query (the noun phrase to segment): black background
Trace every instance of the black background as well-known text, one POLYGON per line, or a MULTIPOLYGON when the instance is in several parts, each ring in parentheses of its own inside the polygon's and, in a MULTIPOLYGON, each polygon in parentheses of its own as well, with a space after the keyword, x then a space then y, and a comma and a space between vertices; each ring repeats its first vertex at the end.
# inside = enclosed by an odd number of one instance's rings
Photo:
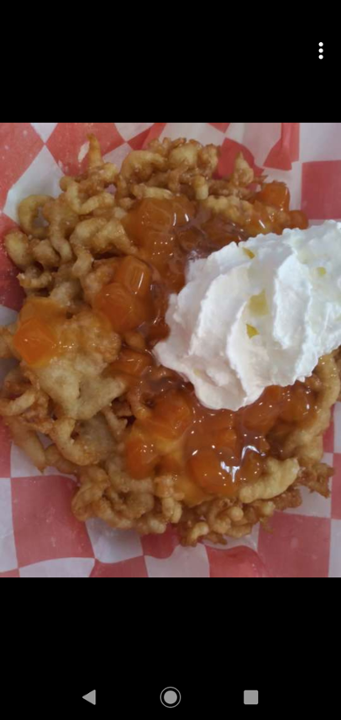
POLYGON ((105 582, 32 580, 19 583, 5 583, 6 600, 2 602, 2 618, 7 619, 2 628, 2 708, 12 713, 33 712, 38 717, 70 715, 107 717, 144 715, 156 717, 171 710, 161 705, 159 697, 163 688, 170 686, 178 688, 183 696, 180 705, 171 709, 177 716, 190 717, 195 713, 206 719, 218 714, 228 718, 238 711, 238 717, 275 717, 280 713, 329 713, 338 702, 340 637, 339 624, 339 585, 337 581, 281 580, 216 580, 208 583, 204 580, 114 580, 105 582), (244 689, 259 689, 259 706, 243 706, 244 689), (96 708, 83 700, 82 696, 95 688, 97 692, 96 708))

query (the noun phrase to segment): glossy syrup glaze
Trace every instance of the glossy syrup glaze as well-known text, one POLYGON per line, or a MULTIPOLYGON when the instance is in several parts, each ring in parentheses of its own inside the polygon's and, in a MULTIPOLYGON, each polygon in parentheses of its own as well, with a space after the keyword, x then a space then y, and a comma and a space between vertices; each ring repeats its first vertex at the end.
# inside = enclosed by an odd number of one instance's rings
MULTIPOLYGON (((133 414, 129 422, 124 452, 126 468, 133 478, 142 479, 153 473, 176 475, 178 487, 188 504, 197 504, 212 495, 235 496, 241 483, 252 483, 261 475, 267 455, 280 456, 284 438, 294 427, 309 420, 317 410, 314 390, 299 382, 288 388, 268 387, 256 403, 236 412, 209 410, 201 405, 194 394, 193 386, 171 370, 156 365, 152 352, 154 345, 169 334, 165 318, 170 294, 181 290, 184 285, 187 262, 194 257, 204 257, 233 241, 238 242, 261 233, 275 232, 279 235, 285 227, 307 227, 304 213, 289 211, 289 194, 283 183, 270 183, 253 197, 254 213, 243 225, 238 226, 180 195, 171 200, 147 199, 139 202, 124 220, 125 230, 138 248, 138 254, 115 259, 112 283, 104 286, 93 302, 93 323, 104 331, 106 327, 114 329, 122 337, 122 347, 119 357, 109 368, 109 373, 125 379, 128 388, 127 395, 133 414)), ((66 315, 47 298, 27 301, 21 314, 20 325, 14 339, 15 349, 30 366, 45 364, 72 344, 72 337, 68 336, 66 315)))

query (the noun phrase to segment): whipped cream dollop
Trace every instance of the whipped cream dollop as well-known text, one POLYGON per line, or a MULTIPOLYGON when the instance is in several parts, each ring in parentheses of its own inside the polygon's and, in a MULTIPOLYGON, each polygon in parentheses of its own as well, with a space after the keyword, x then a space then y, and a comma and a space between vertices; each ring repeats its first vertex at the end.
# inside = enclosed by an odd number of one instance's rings
POLYGON ((286 386, 311 375, 320 357, 341 346, 341 222, 327 221, 321 225, 304 230, 286 229, 281 236, 273 234, 261 235, 238 244, 232 243, 204 259, 198 259, 190 262, 187 273, 187 282, 180 294, 171 296, 166 319, 170 327, 170 336, 155 347, 155 354, 160 363, 180 373, 194 385, 196 394, 201 403, 210 408, 236 410, 257 400, 266 387, 273 385, 286 386))

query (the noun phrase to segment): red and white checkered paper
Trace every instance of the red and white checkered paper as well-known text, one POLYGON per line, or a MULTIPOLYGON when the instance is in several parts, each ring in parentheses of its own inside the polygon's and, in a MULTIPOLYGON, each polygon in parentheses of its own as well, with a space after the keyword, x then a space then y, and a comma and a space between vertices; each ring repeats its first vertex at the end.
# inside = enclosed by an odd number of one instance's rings
MULTIPOLYGON (((172 528, 163 536, 139 537, 136 533, 111 530, 95 519, 83 525, 72 516, 70 506, 75 487, 74 480, 50 468, 43 476, 11 442, 7 430, 0 424, 0 577, 310 577, 341 577, 341 404, 336 404, 333 422, 325 438, 326 460, 335 467, 331 496, 327 500, 303 490, 303 505, 298 509, 276 514, 272 521, 273 533, 256 528, 251 536, 243 541, 229 541, 227 548, 206 542, 194 548, 182 548, 172 528)), ((142 148, 153 136, 186 137, 221 145, 220 173, 225 174, 231 170, 236 153, 241 149, 254 167, 264 170, 270 179, 283 179, 291 189, 293 207, 304 209, 313 225, 328 218, 341 219, 341 123, 0 123, 0 324, 12 321, 22 302, 22 293, 15 278, 16 272, 3 250, 2 235, 17 222, 16 209, 18 202, 28 194, 39 193, 57 195, 59 178, 66 173, 75 174, 85 162, 88 133, 95 133, 100 140, 105 158, 119 164, 131 150, 142 148)), ((6 372, 4 360, 0 365, 0 379, 6 372)))

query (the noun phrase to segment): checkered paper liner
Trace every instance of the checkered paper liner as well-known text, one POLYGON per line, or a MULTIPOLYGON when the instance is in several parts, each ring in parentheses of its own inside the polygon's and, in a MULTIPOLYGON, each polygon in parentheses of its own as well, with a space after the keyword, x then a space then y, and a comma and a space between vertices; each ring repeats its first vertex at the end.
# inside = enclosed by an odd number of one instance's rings
MULTIPOLYGON (((76 521, 71 512, 71 501, 75 488, 75 480, 49 467, 43 476, 11 441, 6 428, 0 423, 0 577, 329 577, 341 577, 341 404, 336 404, 332 423, 325 437, 325 460, 335 467, 330 499, 324 499, 303 489, 303 505, 297 509, 275 514, 271 534, 258 527, 245 540, 229 541, 226 548, 205 542, 194 548, 183 548, 171 527, 164 536, 139 537, 135 532, 119 532, 106 527, 101 521, 91 520, 85 525, 76 521)), ((58 194, 60 179, 64 173, 75 174, 86 164, 87 134, 95 133, 99 139, 106 159, 119 164, 132 149, 139 149, 154 137, 186 137, 222 146, 220 173, 230 173, 237 152, 242 149, 247 160, 261 172, 262 167, 270 179, 283 179, 290 187, 293 207, 304 209, 313 225, 328 218, 341 219, 341 123, 0 123, 0 324, 11 322, 20 308, 23 296, 16 279, 16 272, 3 249, 2 237, 17 221, 16 207, 21 199, 31 193, 58 194)), ((0 362, 0 381, 5 374, 7 361, 0 362)))

